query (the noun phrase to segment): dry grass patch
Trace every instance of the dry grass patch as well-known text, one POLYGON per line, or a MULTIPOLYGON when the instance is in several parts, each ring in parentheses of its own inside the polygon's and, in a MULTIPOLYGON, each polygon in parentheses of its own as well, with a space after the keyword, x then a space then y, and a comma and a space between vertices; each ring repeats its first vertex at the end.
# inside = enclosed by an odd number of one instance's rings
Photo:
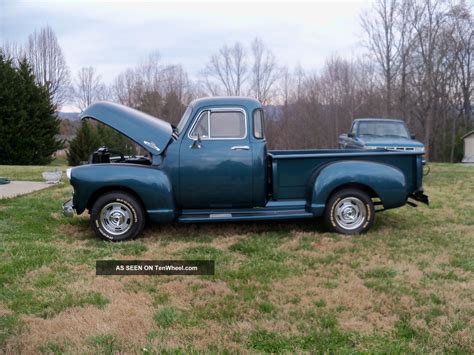
POLYGON ((8 316, 12 314, 12 313, 4 304, 0 303, 0 317, 8 316))
POLYGON ((69 285, 68 289, 78 292, 91 291, 97 291, 104 295, 111 302, 102 309, 92 306, 68 309, 54 317, 49 319, 28 316, 22 317, 29 330, 21 335, 12 345, 20 346, 24 353, 35 353, 42 344, 49 343, 61 344, 66 347, 72 347, 78 352, 90 352, 86 339, 97 334, 112 334, 125 343, 132 344, 138 346, 146 342, 148 332, 154 326, 150 315, 153 314, 152 299, 148 293, 135 293, 131 294, 125 291, 122 283, 118 280, 99 277, 91 279, 79 281, 69 285))
POLYGON ((180 278, 161 284, 157 287, 157 292, 167 294, 171 305, 183 309, 188 309, 194 305, 205 304, 213 299, 217 299, 223 297, 232 293, 225 282, 201 280, 193 277, 187 278, 180 278))
POLYGON ((269 299, 280 308, 288 322, 291 322, 291 312, 300 309, 315 309, 321 301, 327 310, 336 312, 341 309, 337 314, 337 319, 343 329, 368 333, 375 331, 387 331, 391 330, 398 317, 390 312, 395 306, 394 299, 384 294, 380 294, 371 289, 367 288, 357 276, 349 274, 340 278, 337 288, 321 287, 322 281, 321 277, 308 275, 274 283, 272 287, 273 291, 269 299), (298 298, 297 304, 293 304, 291 300, 298 298))

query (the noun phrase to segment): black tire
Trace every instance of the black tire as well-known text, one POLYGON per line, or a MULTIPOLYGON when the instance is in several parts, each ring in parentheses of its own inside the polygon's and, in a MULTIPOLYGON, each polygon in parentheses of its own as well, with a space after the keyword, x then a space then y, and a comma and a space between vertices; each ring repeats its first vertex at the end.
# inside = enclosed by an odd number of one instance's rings
POLYGON ((365 192, 361 190, 352 188, 348 188, 336 192, 329 198, 324 215, 325 224, 330 231, 342 234, 349 235, 359 234, 367 232, 374 223, 375 215, 374 205, 369 195, 365 192))
POLYGON ((145 213, 141 203, 137 198, 129 193, 116 191, 107 193, 99 197, 95 202, 90 212, 90 220, 91 226, 97 236, 102 239, 115 242, 124 241, 134 239, 141 233, 145 225, 145 213))

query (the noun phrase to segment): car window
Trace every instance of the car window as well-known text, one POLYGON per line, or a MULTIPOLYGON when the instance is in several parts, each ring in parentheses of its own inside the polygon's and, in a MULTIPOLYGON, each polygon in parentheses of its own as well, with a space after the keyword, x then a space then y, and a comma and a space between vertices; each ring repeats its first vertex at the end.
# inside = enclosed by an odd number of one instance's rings
POLYGON ((243 112, 237 111, 216 111, 210 113, 210 133, 211 139, 224 139, 235 138, 233 139, 243 138, 246 136, 245 121, 245 117, 243 112))
POLYGON ((176 133, 180 135, 185 125, 188 121, 192 111, 192 106, 188 106, 188 107, 182 117, 176 129, 176 133))
POLYGON ((259 139, 263 139, 264 137, 263 118, 263 113, 261 109, 258 109, 254 111, 253 119, 254 129, 254 134, 255 138, 259 139))
POLYGON ((356 133, 357 129, 357 124, 355 123, 353 123, 351 131, 351 133, 356 134, 357 132, 356 133))
POLYGON ((359 122, 358 129, 358 134, 361 136, 366 135, 383 137, 384 136, 398 137, 405 138, 410 138, 404 124, 401 122, 386 122, 378 121, 380 122, 373 121, 375 122, 359 122))
POLYGON ((199 134, 200 139, 204 139, 209 138, 209 124, 208 115, 209 111, 206 111, 202 112, 193 130, 190 135, 191 138, 197 138, 199 134))

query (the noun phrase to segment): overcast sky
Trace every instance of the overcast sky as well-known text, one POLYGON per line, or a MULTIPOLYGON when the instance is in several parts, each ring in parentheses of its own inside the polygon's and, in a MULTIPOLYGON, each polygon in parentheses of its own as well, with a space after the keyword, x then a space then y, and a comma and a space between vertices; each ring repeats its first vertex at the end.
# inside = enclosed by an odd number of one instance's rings
POLYGON ((260 37, 277 56, 279 63, 293 67, 299 63, 307 70, 316 70, 322 66, 324 59, 334 53, 350 57, 360 48, 363 34, 360 25, 360 16, 370 5, 370 1, 328 1, 306 2, 189 2, 60 0, 56 1, 34 1, 0 0, 0 43, 11 42, 24 43, 30 33, 48 24, 54 28, 72 73, 75 76, 79 68, 86 66, 96 67, 106 82, 110 83, 116 75, 128 67, 134 66, 151 52, 158 51, 164 64, 181 64, 194 79, 210 58, 223 44, 231 44, 237 41, 247 44, 256 36, 260 37))

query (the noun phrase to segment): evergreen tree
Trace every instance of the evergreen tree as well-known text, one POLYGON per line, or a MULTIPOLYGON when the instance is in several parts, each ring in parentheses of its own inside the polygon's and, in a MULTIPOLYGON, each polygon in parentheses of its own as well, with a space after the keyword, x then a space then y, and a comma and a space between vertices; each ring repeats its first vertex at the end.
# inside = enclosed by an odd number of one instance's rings
POLYGON ((87 161, 92 153, 100 147, 100 141, 98 136, 94 128, 87 120, 83 120, 79 129, 76 136, 70 143, 69 149, 67 153, 67 157, 69 165, 74 166, 79 165, 82 161, 87 161))
POLYGON ((59 134, 59 120, 55 114, 55 108, 47 89, 37 85, 31 68, 26 59, 21 60, 17 66, 0 51, 0 164, 29 165, 42 165, 50 163, 52 159, 52 154, 63 146, 62 142, 55 137, 59 134))
POLYGON ((117 153, 121 153, 125 155, 130 155, 134 153, 134 143, 124 135, 109 127, 101 123, 97 123, 97 133, 99 141, 101 146, 105 146, 113 152, 117 153))

